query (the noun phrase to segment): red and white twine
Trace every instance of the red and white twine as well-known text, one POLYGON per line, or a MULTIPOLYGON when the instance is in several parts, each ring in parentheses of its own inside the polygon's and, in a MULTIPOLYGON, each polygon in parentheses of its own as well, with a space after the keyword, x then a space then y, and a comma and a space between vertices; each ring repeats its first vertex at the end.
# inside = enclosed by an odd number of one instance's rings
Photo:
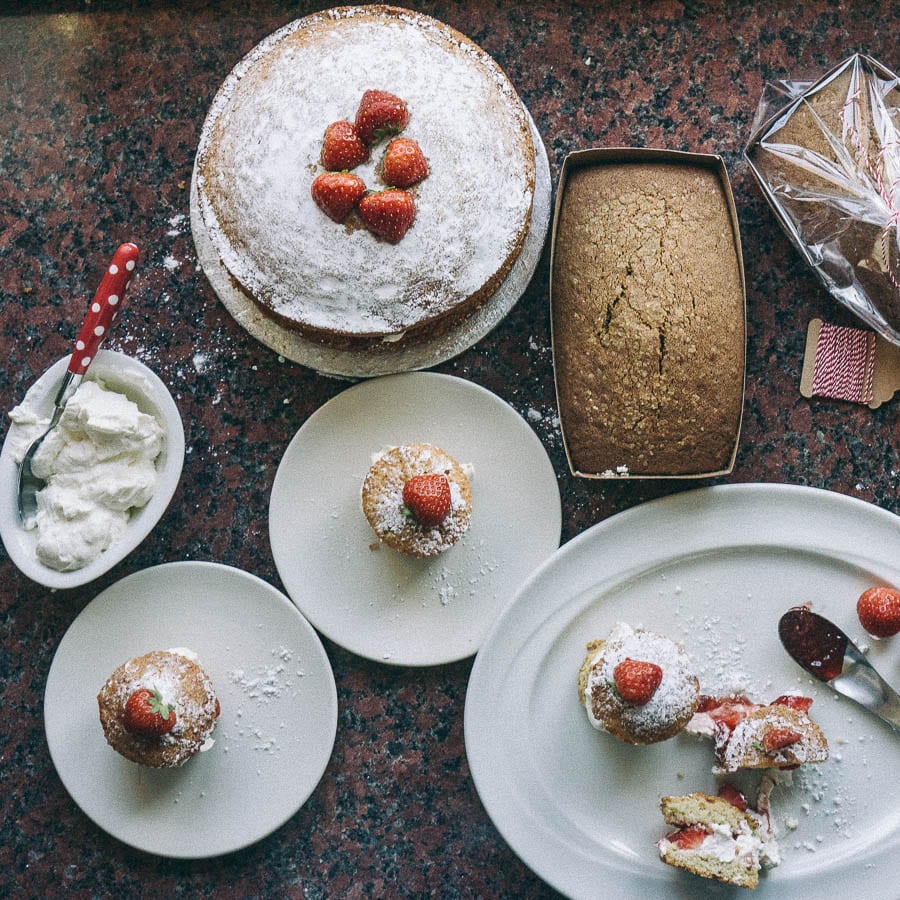
POLYGON ((815 353, 811 394, 866 404, 873 400, 873 385, 876 337, 873 332, 851 327, 836 326, 823 322, 820 327, 815 353))

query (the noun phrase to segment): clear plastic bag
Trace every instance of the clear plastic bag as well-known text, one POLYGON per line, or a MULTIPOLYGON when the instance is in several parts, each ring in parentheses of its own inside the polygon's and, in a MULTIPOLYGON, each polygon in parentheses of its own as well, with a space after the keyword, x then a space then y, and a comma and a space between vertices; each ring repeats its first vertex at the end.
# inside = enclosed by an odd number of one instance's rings
POLYGON ((835 298, 891 342, 900 345, 900 78, 868 55, 855 54, 817 81, 786 81, 767 85, 759 106, 745 156, 766 197, 789 236, 835 298))

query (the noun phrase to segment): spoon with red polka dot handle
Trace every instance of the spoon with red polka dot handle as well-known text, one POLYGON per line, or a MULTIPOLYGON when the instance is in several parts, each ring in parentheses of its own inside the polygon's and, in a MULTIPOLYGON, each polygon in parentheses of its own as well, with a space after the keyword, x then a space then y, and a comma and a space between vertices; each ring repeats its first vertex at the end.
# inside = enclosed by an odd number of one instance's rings
POLYGON ((17 492, 19 518, 26 528, 33 527, 37 506, 36 493, 44 487, 44 481, 36 476, 32 469, 33 457, 46 436, 58 424, 66 404, 78 387, 119 314, 126 286, 135 268, 139 253, 138 247, 132 243, 124 243, 118 248, 101 281, 77 338, 66 372, 54 400, 54 410, 48 427, 29 447, 20 465, 17 492))

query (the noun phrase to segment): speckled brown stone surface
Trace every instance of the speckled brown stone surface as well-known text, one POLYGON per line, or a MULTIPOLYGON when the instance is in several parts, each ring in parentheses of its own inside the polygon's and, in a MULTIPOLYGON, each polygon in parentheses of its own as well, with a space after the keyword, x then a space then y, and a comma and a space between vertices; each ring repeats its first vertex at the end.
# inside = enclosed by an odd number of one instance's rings
MULTIPOLYGON (((188 449, 181 486, 159 526, 138 550, 97 582, 69 593, 51 593, 21 577, 4 552, 0 557, 0 679, 4 716, 0 736, 0 894, 98 896, 177 895, 328 897, 341 896, 546 897, 553 892, 515 857, 486 816, 469 775, 463 743, 463 708, 470 662, 417 671, 366 663, 326 642, 337 680, 340 710, 335 752, 320 785, 303 809, 276 833, 245 851, 211 861, 175 862, 131 851, 91 823, 70 800, 51 765, 43 730, 42 692, 54 651, 70 622, 98 592, 127 574, 158 563, 186 559, 215 560, 243 568, 280 587, 266 534, 268 497, 280 456, 302 422, 346 385, 279 359, 235 325, 198 270, 188 223, 188 189, 197 139, 209 102, 232 65, 268 32, 324 4, 247 2, 98 3, 3 4, 0 9, 0 325, 5 346, 0 371, 0 405, 11 409, 36 376, 67 351, 107 258, 120 241, 133 239, 145 249, 121 323, 108 345, 148 362, 171 388, 184 419, 188 449)), ((548 148, 554 184, 567 151, 597 145, 649 146, 720 153, 731 174, 741 226, 748 286, 748 366, 743 431, 734 473, 718 482, 781 482, 829 488, 898 512, 899 399, 876 410, 846 403, 802 399, 797 390, 808 319, 816 315, 838 324, 858 324, 831 300, 783 236, 740 156, 765 80, 820 73, 858 49, 896 69, 900 5, 882 2, 745 3, 481 3, 462 0, 417 6, 469 35, 500 61, 527 104, 548 148)), ((510 317, 475 347, 437 368, 491 388, 529 419, 555 464, 563 503, 563 541, 622 509, 699 483, 590 483, 568 476, 556 420, 549 333, 547 252, 532 283, 510 317)))

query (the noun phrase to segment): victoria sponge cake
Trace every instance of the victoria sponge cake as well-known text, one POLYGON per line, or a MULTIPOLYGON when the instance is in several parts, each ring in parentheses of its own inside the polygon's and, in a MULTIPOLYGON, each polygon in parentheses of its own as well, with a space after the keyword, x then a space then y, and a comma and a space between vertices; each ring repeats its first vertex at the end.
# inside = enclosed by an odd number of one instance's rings
MULTIPOLYGON (((201 134, 196 163, 198 208, 213 247, 235 286, 282 326, 308 339, 344 350, 419 342, 460 322, 494 294, 516 261, 529 228, 535 177, 535 156, 528 114, 507 78, 488 54, 455 30, 427 16, 385 5, 336 8, 296 20, 266 38, 235 67, 216 95, 201 134), (313 181, 323 173, 323 138, 332 123, 353 124, 364 94, 386 92, 405 106, 404 120, 393 129, 417 144, 427 164, 427 176, 408 188, 403 199, 415 211, 410 228, 395 243, 369 230, 355 208, 340 224, 327 216, 310 194, 313 181)), ((398 194, 398 185, 386 182, 382 162, 389 139, 365 134, 368 158, 347 167, 365 184, 366 198, 398 194)))

